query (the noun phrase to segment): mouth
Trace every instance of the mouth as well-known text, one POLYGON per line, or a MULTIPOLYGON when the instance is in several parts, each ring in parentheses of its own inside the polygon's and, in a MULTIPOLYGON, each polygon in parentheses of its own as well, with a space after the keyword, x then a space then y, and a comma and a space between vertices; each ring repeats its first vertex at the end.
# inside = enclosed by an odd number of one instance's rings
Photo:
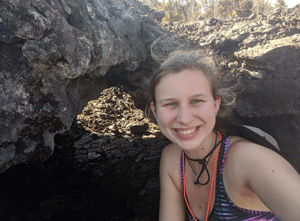
POLYGON ((200 126, 195 127, 190 129, 174 129, 175 132, 180 138, 187 139, 193 138, 195 136, 199 130, 200 126))

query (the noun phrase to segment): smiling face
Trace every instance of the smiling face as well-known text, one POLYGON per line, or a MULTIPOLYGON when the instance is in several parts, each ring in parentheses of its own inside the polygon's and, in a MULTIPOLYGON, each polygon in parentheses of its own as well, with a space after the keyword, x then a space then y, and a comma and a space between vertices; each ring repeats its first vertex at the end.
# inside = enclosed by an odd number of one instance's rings
POLYGON ((199 150, 200 146, 204 147, 206 142, 211 142, 211 138, 216 120, 216 113, 219 109, 220 103, 219 97, 215 100, 212 94, 210 85, 204 74, 198 70, 184 70, 180 72, 168 74, 161 78, 155 89, 156 104, 152 103, 149 105, 152 111, 157 120, 158 125, 162 133, 170 140, 186 151, 190 151, 199 150))

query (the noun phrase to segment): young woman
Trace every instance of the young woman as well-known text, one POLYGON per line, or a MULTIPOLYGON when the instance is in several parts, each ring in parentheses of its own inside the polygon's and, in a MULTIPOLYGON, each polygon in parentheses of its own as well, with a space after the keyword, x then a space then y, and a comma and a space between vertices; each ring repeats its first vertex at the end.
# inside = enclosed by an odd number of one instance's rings
POLYGON ((162 63, 154 74, 149 86, 149 92, 151 99, 150 108, 161 131, 172 143, 163 149, 161 158, 160 171, 161 191, 159 217, 159 221, 210 220, 278 220, 285 221, 300 220, 300 177, 296 170, 281 156, 272 150, 236 136, 226 136, 226 129, 222 125, 222 119, 228 115, 235 102, 235 95, 230 89, 222 87, 220 75, 212 59, 196 51, 174 53, 162 63))

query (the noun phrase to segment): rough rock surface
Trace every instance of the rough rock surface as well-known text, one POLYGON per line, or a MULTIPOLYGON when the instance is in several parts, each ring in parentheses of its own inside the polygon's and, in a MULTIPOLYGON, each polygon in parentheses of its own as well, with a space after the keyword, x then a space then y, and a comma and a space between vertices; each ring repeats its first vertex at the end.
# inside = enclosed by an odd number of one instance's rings
POLYGON ((103 76, 110 71, 113 79, 122 70, 132 71, 136 69, 141 61, 145 60, 151 43, 163 33, 157 24, 165 14, 151 10, 134 0, 122 0, 118 1, 96 0, 83 1, 79 0, 30 0, 26 1, 8 0, 1 0, 0 5, 0 95, 0 171, 3 171, 13 165, 24 162, 37 161, 43 161, 53 153, 54 147, 54 137, 56 133, 68 130, 77 114, 81 111, 89 100, 96 99, 101 91, 108 87, 103 76))
POLYGON ((55 221, 66 220, 121 220, 146 221, 157 220, 158 214, 159 188, 158 170, 161 150, 170 142, 162 137, 158 130, 156 125, 146 120, 142 111, 136 108, 129 94, 125 93, 123 88, 112 87, 103 91, 99 99, 91 101, 73 124, 70 130, 55 137, 55 150, 53 155, 42 164, 21 164, 11 168, 0 175, 2 188, 0 192, 0 219, 17 221, 28 220, 36 221, 51 220, 55 221), (134 133, 133 126, 128 128, 126 118, 131 123, 136 122, 136 126, 143 125, 143 131, 139 127, 138 133, 134 133), (99 124, 99 114, 106 116, 101 118, 101 125, 106 125, 99 128, 94 126, 99 124), (111 108, 103 109, 103 105, 111 106, 111 108), (105 110, 109 110, 111 115, 107 114, 105 110), (118 132, 114 128, 117 124, 118 132), (111 105, 113 100, 116 105, 111 105), (15 187, 22 184, 19 188, 15 187))
POLYGON ((77 123, 82 125, 85 128, 95 133, 102 134, 106 136, 114 136, 123 137, 127 138, 133 136, 138 135, 144 138, 155 137, 159 130, 156 124, 151 123, 147 117, 146 119, 144 112, 141 110, 136 108, 134 102, 129 94, 126 93, 123 88, 112 87, 102 91, 98 99, 89 102, 85 108, 83 109, 82 113, 77 116, 77 123))

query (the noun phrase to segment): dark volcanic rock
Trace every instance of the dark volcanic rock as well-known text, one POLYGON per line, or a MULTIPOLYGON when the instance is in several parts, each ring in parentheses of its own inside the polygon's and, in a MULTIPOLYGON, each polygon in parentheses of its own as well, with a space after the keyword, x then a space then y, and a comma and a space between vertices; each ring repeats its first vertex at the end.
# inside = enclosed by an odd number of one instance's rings
POLYGON ((130 95, 124 91, 123 87, 111 87, 102 91, 99 98, 91 101, 77 117, 69 131, 55 136, 55 150, 53 155, 43 163, 31 165, 21 164, 11 168, 0 175, 3 187, 0 193, 0 220, 33 220, 37 221, 48 220, 71 220, 75 219, 84 220, 119 220, 146 221, 157 220, 158 216, 159 194, 159 183, 158 172, 161 150, 171 142, 161 136, 157 126, 149 121, 141 110, 137 109, 130 95), (21 183, 21 188, 15 188, 21 183))
POLYGON ((158 170, 161 151, 170 142, 160 136, 157 126, 146 119, 143 112, 136 108, 129 94, 125 93, 123 88, 112 87, 105 90, 101 93, 99 99, 91 101, 77 118, 78 124, 74 123, 69 131, 63 134, 58 134, 55 138, 56 145, 54 154, 42 164, 15 166, 1 174, 2 186, 0 208, 4 208, 0 213, 0 220, 22 220, 26 219, 41 220, 70 220, 76 218, 82 220, 96 220, 100 218, 104 220, 157 220, 159 199, 159 187, 158 170), (22 183, 22 188, 17 190, 15 188, 18 183, 22 183), (24 203, 28 206, 23 207, 24 203))
POLYGON ((89 100, 96 99, 101 91, 108 86, 103 77, 110 69, 112 78, 122 70, 132 71, 136 69, 141 61, 145 60, 148 54, 148 46, 163 33, 157 22, 162 19, 163 13, 154 11, 134 0, 123 0, 117 1, 95 0, 86 1, 72 0, 67 1, 45 0, 30 0, 26 1, 4 0, 0 2, 0 94, 0 171, 3 171, 13 165, 24 162, 30 162, 43 161, 53 153, 54 147, 54 137, 56 133, 65 131, 69 129, 75 116, 80 112, 89 100))
POLYGON ((54 138, 56 144, 54 154, 42 164, 20 164, 11 168, 0 175, 1 181, 0 202, 0 219, 10 221, 33 220, 37 221, 50 220, 56 221, 65 220, 114 220, 151 221, 157 220, 158 214, 159 190, 158 170, 160 155, 163 148, 170 142, 160 138, 144 138, 133 136, 127 138, 96 134, 86 130, 80 125, 74 123, 69 131, 54 138))

